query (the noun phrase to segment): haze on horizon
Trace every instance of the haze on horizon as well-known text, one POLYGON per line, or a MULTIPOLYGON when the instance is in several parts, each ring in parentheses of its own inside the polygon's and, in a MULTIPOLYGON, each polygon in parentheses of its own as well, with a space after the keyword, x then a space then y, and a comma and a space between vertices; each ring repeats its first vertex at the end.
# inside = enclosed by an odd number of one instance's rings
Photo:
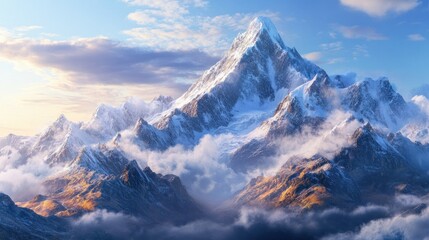
POLYGON ((243 1, 173 0, 151 1, 141 0, 83 1, 61 2, 49 0, 33 1, 18 0, 3 2, 0 11, 0 103, 2 114, 0 121, 0 137, 11 133, 29 135, 37 133, 63 113, 72 121, 86 121, 100 103, 119 105, 132 95, 148 101, 159 95, 179 96, 204 71, 217 61, 228 47, 237 33, 243 31, 254 17, 261 15, 270 17, 275 23, 286 44, 297 49, 303 56, 319 65, 330 74, 357 73, 358 78, 387 76, 404 96, 409 97, 413 94, 428 94, 428 71, 426 65, 429 59, 429 46, 426 41, 429 36, 429 2, 425 0, 330 0, 322 1, 300 0, 282 1, 278 0, 258 1, 243 1))

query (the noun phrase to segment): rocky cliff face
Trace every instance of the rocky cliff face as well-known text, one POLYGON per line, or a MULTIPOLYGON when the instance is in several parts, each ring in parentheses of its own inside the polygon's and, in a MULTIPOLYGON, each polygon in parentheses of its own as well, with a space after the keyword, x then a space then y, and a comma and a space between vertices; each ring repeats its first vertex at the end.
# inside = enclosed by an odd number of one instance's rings
POLYGON ((260 206, 273 208, 280 207, 295 207, 301 209, 312 209, 332 206, 343 207, 349 207, 354 206, 360 203, 360 191, 357 185, 345 171, 342 167, 327 159, 319 156, 314 156, 313 158, 307 159, 290 159, 280 170, 275 176, 269 177, 259 177, 250 181, 252 182, 234 198, 233 204, 239 206, 243 205, 260 206))
POLYGON ((156 174, 148 167, 142 170, 134 159, 131 163, 119 152, 114 150, 85 148, 70 166, 69 170, 47 180, 44 185, 48 191, 47 196, 37 196, 32 200, 19 205, 30 208, 43 216, 59 216, 63 217, 78 216, 99 209, 104 209, 114 212, 119 212, 140 217, 149 223, 166 222, 178 222, 190 220, 203 215, 203 209, 188 194, 178 177, 171 175, 164 175, 156 174))
POLYGON ((303 129, 310 130, 316 133, 320 130, 320 126, 335 112, 339 111, 347 114, 345 119, 339 121, 346 121, 349 119, 355 119, 363 124, 370 123, 378 128, 388 132, 399 130, 410 116, 410 109, 402 96, 395 92, 389 82, 384 78, 376 80, 368 79, 364 81, 348 85, 342 82, 340 78, 332 80, 327 74, 320 73, 312 80, 301 85, 288 94, 278 106, 273 116, 262 123, 256 131, 263 132, 262 136, 258 140, 253 139, 239 147, 232 155, 231 160, 232 166, 239 171, 247 171, 259 167, 254 161, 265 162, 277 152, 273 151, 276 140, 282 138, 299 134, 303 129))
MULTIPOLYGON (((178 143, 188 145, 195 144, 201 135, 221 127, 227 126, 236 120, 237 115, 269 105, 267 112, 271 112, 288 91, 313 78, 318 73, 324 71, 302 58, 296 50, 288 47, 284 44, 275 27, 269 19, 261 17, 254 20, 249 26, 248 30, 236 38, 230 49, 220 61, 203 74, 201 78, 186 92, 172 104, 171 110, 166 111, 162 116, 151 122, 153 126, 162 131, 161 135, 168 135, 173 141, 165 143, 170 145, 178 143)), ((152 136, 157 134, 156 129, 145 135, 138 134, 139 139, 144 142, 146 146, 151 146, 152 136)), ((141 126, 138 130, 145 127, 141 126)))
POLYGON ((271 207, 285 207, 318 208, 331 206, 342 207, 351 207, 366 203, 385 204, 391 201, 396 194, 405 194, 424 195, 428 193, 429 179, 424 166, 418 164, 422 163, 421 154, 427 154, 427 150, 420 145, 410 142, 408 146, 403 142, 397 143, 404 140, 402 136, 384 135, 372 128, 371 124, 367 124, 355 131, 350 140, 350 146, 338 150, 337 154, 330 160, 319 156, 315 156, 309 159, 292 158, 282 167, 278 173, 271 177, 260 177, 255 179, 234 197, 233 205, 259 205, 271 207), (408 151, 420 149, 420 156, 418 151, 412 154, 408 151))
MULTIPOLYGON (((48 238, 62 234, 63 229, 51 221, 57 217, 72 219, 100 209, 136 216, 146 224, 168 223, 182 223, 203 216, 206 212, 187 192, 179 177, 163 172, 163 175, 155 173, 148 167, 141 168, 136 161, 130 161, 126 156, 138 155, 163 156, 171 150, 172 156, 166 164, 177 165, 167 169, 183 168, 183 181, 192 187, 195 181, 203 179, 208 191, 223 185, 211 180, 226 172, 225 182, 234 180, 228 191, 243 186, 237 179, 247 179, 252 174, 263 172, 269 168, 275 168, 272 174, 255 178, 233 197, 232 203, 235 208, 249 205, 272 208, 320 209, 328 207, 350 208, 369 203, 384 204, 399 194, 423 195, 429 193, 429 160, 427 99, 421 96, 408 103, 395 90, 386 78, 355 81, 352 76, 330 76, 322 69, 301 57, 297 50, 286 46, 271 21, 266 18, 256 18, 245 32, 237 37, 229 50, 221 60, 208 70, 177 100, 162 96, 147 104, 132 98, 120 107, 100 106, 88 123, 73 123, 62 116, 42 133, 32 137, 8 136, 0 139, 0 170, 18 168, 35 159, 62 170, 45 177, 44 185, 46 192, 18 205, 35 211, 19 208, 7 197, 0 195, 0 234, 8 234, 16 238, 48 238), (193 150, 199 158, 205 158, 205 152, 198 147, 205 135, 230 141, 220 143, 216 148, 217 153, 206 157, 214 162, 216 173, 211 172, 212 162, 202 161, 206 166, 194 160, 193 150), (185 152, 185 157, 175 159, 178 152, 185 152), (314 140, 318 146, 308 145, 314 140), (352 129, 349 133, 343 126, 352 129)), ((219 142, 208 142, 213 145, 199 147, 208 149, 219 142)), ((147 160, 137 156, 140 163, 147 160)), ((160 157, 159 162, 166 161, 160 157)))
POLYGON ((24 164, 32 158, 38 161, 43 161, 52 166, 61 165, 65 164, 75 159, 82 147, 98 143, 103 143, 109 140, 119 132, 133 126, 138 119, 151 119, 161 112, 165 110, 171 105, 172 99, 168 97, 161 96, 148 103, 142 101, 135 98, 128 99, 125 103, 118 107, 114 107, 102 104, 97 109, 90 121, 83 123, 74 123, 62 115, 42 132, 36 136, 26 137, 11 135, 4 138, 0 138, 0 160, 3 157, 7 158, 17 166, 24 164))
POLYGON ((58 239, 66 236, 67 230, 67 222, 55 217, 46 218, 38 215, 31 210, 25 208, 21 208, 15 205, 15 204, 7 194, 0 193, 0 238, 5 239, 58 239))

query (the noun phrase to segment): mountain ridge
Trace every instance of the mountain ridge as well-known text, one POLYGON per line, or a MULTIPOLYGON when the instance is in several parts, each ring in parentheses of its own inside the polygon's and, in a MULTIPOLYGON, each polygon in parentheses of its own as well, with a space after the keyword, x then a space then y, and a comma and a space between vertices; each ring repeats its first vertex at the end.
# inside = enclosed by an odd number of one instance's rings
MULTIPOLYGON (((56 170, 61 169, 42 179, 45 192, 17 205, 27 207, 41 215, 73 219, 98 210, 106 210, 138 217, 147 225, 187 223, 207 216, 209 211, 199 202, 198 195, 223 198, 234 209, 250 206, 275 209, 294 208, 303 210, 324 209, 332 207, 349 209, 366 204, 384 204, 399 194, 422 196, 429 193, 428 163, 429 145, 416 139, 424 139, 425 121, 429 116, 420 108, 425 99, 414 99, 414 103, 407 103, 386 78, 355 80, 355 76, 329 76, 323 69, 303 58, 296 49, 287 47, 273 23, 267 18, 259 17, 251 22, 247 30, 236 38, 223 58, 208 70, 179 98, 159 97, 148 104, 132 98, 119 107, 100 105, 89 122, 73 123, 62 115, 45 131, 33 137, 8 136, 0 139, 0 160, 10 164, 3 168, 26 166, 37 160, 56 170), (214 140, 228 135, 223 142, 207 141, 207 136, 214 140), (188 189, 194 189, 199 183, 204 189, 188 193, 188 189), (422 116, 422 122, 413 122, 413 116, 422 116), (226 173, 221 180, 216 179, 220 173, 226 173)), ((12 204, 5 197, 5 204, 12 204)))

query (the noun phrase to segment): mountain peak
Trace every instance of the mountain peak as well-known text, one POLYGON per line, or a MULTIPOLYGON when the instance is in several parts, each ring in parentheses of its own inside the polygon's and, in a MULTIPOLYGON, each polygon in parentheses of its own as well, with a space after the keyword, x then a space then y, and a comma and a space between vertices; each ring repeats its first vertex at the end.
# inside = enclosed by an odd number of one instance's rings
POLYGON ((167 104, 172 102, 174 99, 170 96, 159 95, 158 97, 153 98, 151 102, 159 102, 167 104))
POLYGON ((137 137, 143 140, 146 146, 153 146, 152 142, 170 143, 178 140, 183 145, 196 143, 201 133, 207 130, 229 125, 233 121, 237 121, 234 117, 246 112, 266 107, 275 110, 273 106, 280 102, 288 92, 300 85, 313 79, 322 70, 317 66, 302 58, 296 50, 285 46, 276 28, 269 18, 263 17, 257 17, 249 25, 246 31, 235 38, 232 45, 224 57, 208 70, 180 97, 174 101, 170 109, 157 118, 150 122, 156 129, 148 131, 149 127, 141 128, 145 131, 138 131, 137 137), (164 136, 159 138, 155 135, 162 132, 164 136), (165 141, 173 136, 174 141, 165 141))
POLYGON ((8 195, 5 194, 0 192, 0 206, 4 206, 8 207, 16 205, 15 204, 8 195))
POLYGON ((60 114, 60 116, 55 120, 56 121, 52 124, 56 126, 61 126, 68 122, 68 120, 65 116, 64 114, 60 114))
POLYGON ((270 35, 274 37, 278 37, 279 34, 276 27, 269 17, 259 16, 252 20, 252 21, 249 26, 248 30, 250 29, 254 30, 253 29, 261 31, 266 30, 270 35))
POLYGON ((280 36, 276 27, 272 21, 267 17, 260 16, 253 19, 246 31, 239 38, 240 42, 244 42, 250 46, 256 44, 257 41, 266 41, 269 39, 274 43, 278 44, 282 49, 286 48, 280 36))
POLYGON ((121 177, 122 182, 129 186, 136 188, 147 182, 151 182, 150 181, 147 176, 143 173, 136 160, 131 160, 125 167, 125 168, 122 173, 120 179, 121 177))

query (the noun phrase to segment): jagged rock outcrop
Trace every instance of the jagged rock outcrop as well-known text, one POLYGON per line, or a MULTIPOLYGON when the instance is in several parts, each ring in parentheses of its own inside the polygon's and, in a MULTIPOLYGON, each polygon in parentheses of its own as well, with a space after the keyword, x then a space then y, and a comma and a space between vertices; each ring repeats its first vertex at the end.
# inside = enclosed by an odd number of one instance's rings
POLYGON ((16 206, 9 196, 3 193, 0 193, 0 239, 14 239, 21 240, 33 239, 37 240, 48 239, 60 239, 66 237, 68 223, 56 217, 51 217, 47 218, 38 215, 29 209, 23 208, 16 206))
POLYGON ((268 18, 260 17, 252 22, 246 32, 238 36, 225 56, 217 63, 203 74, 199 80, 191 86, 191 88, 173 103, 171 109, 162 114, 162 116, 150 122, 156 129, 151 129, 152 132, 142 136, 135 132, 139 139, 144 142, 143 146, 151 146, 152 139, 146 136, 161 135, 168 135, 172 141, 165 143, 170 145, 176 144, 194 145, 204 132, 227 126, 237 120, 236 116, 250 110, 270 106, 267 111, 271 112, 288 91, 312 79, 319 73, 324 71, 315 65, 302 58, 296 50, 288 47, 284 44, 273 23, 268 18), (163 132, 158 133, 157 128, 163 132))
POLYGON ((171 222, 181 222, 190 220, 203 215, 203 208, 191 198, 177 176, 156 174, 148 167, 142 170, 134 159, 131 163, 118 150, 109 150, 101 146, 97 149, 84 148, 73 162, 67 171, 46 181, 45 186, 49 193, 44 196, 38 196, 34 199, 21 205, 32 209, 41 215, 50 216, 54 215, 63 217, 78 216, 99 209, 105 209, 109 211, 118 212, 140 217, 148 223, 171 222))
POLYGON ((269 177, 259 177, 252 180, 250 184, 235 197, 232 204, 240 206, 244 205, 270 207, 268 208, 285 207, 295 207, 301 209, 310 209, 336 206, 337 207, 351 207, 360 203, 360 192, 358 186, 342 168, 333 162, 323 157, 315 156, 309 159, 290 159, 280 170, 275 176, 269 177))
POLYGON ((236 195, 233 201, 234 205, 252 205, 272 207, 322 208, 331 206, 342 207, 353 207, 363 204, 371 203, 376 204, 385 204, 391 202, 396 194, 410 194, 421 196, 429 193, 429 177, 427 173, 427 163, 421 158, 428 153, 427 147, 417 143, 413 143, 402 136, 393 134, 385 135, 374 129, 370 124, 366 124, 352 133, 350 146, 338 150, 337 154, 330 160, 316 155, 309 159, 290 158, 276 175, 269 177, 259 177, 255 179, 236 195))

